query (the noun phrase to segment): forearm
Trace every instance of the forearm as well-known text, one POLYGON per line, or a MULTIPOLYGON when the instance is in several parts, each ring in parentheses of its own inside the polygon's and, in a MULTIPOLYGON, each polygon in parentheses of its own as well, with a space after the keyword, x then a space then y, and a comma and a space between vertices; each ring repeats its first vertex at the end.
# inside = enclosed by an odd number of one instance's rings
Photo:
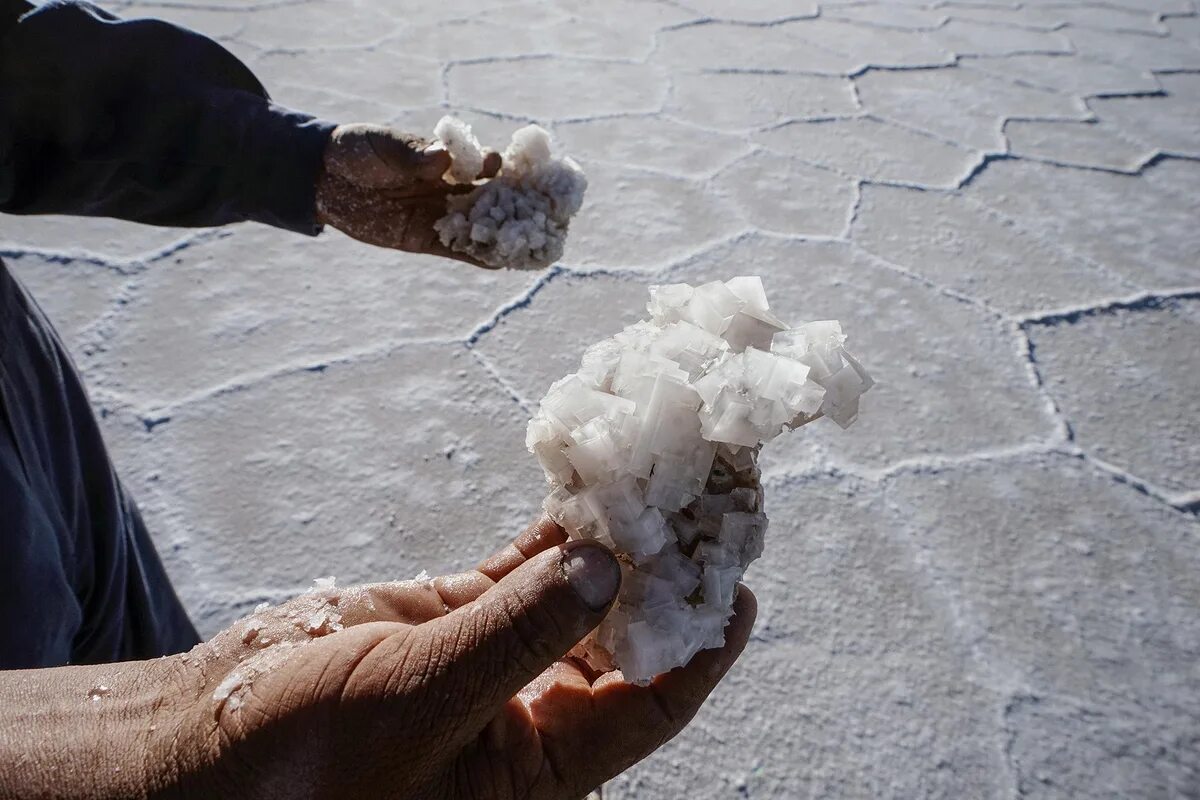
POLYGON ((110 798, 147 797, 166 787, 163 738, 171 736, 167 700, 175 686, 173 658, 150 661, 0 672, 0 798, 110 798))

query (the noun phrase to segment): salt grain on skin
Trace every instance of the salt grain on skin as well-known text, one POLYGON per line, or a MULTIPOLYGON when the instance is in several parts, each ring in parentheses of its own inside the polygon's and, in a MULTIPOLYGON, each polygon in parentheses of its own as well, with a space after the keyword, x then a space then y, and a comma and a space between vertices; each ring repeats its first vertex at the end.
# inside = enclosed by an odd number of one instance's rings
POLYGON ((843 346, 845 338, 837 321, 810 322, 791 329, 771 312, 759 277, 738 277, 695 287, 683 284, 650 287, 649 318, 587 349, 579 370, 550 386, 527 430, 527 446, 539 459, 551 488, 544 510, 575 539, 596 539, 617 553, 624 573, 620 596, 608 616, 576 652, 598 670, 619 668, 627 680, 640 683, 689 661, 698 650, 722 646, 736 586, 749 564, 761 555, 767 522, 757 461, 761 445, 783 432, 826 416, 845 428, 857 418, 859 398, 874 382, 843 346))
POLYGON ((251 691, 254 681, 260 676, 267 674, 276 669, 294 652, 304 644, 284 641, 270 648, 263 650, 244 660, 228 673, 213 691, 211 698, 219 706, 230 712, 238 710, 251 691))
POLYGON ((341 615, 334 607, 335 603, 324 604, 301 621, 296 623, 311 636, 318 637, 342 630, 341 615))
POLYGON ((214 701, 219 703, 229 698, 233 692, 242 686, 245 681, 245 677, 241 672, 234 670, 227 675, 216 688, 211 696, 214 701))
POLYGON ((264 626, 260 620, 256 619, 250 619, 243 631, 242 639, 243 643, 248 644, 256 638, 264 626))
MULTIPOLYGON (((516 130, 502 157, 501 172, 466 194, 448 196, 446 214, 433 225, 443 244, 491 266, 515 269, 540 269, 555 263, 563 254, 570 218, 580 209, 588 182, 580 166, 572 159, 552 156, 548 132, 535 124, 516 130)), ((468 183, 462 178, 479 174, 485 155, 467 124, 451 117, 444 117, 434 131, 453 159, 446 177, 453 182, 468 183)))

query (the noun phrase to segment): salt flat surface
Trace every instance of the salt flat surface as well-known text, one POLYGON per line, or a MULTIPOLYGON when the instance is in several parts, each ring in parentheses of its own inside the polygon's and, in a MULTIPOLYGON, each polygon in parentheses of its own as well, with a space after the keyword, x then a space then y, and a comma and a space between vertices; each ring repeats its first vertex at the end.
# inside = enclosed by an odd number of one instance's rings
POLYGON ((878 383, 851 431, 804 429, 763 455, 771 528, 764 557, 747 573, 763 611, 747 653, 686 733, 606 789, 610 798, 1200 797, 1200 162, 1200 51, 1200 19, 1191 0, 1080 2, 813 2, 718 0, 443 0, 427 4, 357 0, 177 0, 113 4, 127 15, 158 15, 214 34, 260 73, 277 100, 338 121, 393 121, 426 133, 445 112, 459 115, 495 146, 529 121, 544 125, 581 161, 593 184, 560 267, 544 273, 482 273, 459 264, 372 250, 330 231, 315 241, 250 225, 216 231, 165 230, 107 221, 0 217, 0 252, 55 318, 89 380, 116 458, 202 631, 212 633, 262 600, 283 597, 332 572, 348 583, 467 568, 501 544, 535 513, 544 486, 524 443, 525 420, 549 383, 572 369, 584 347, 640 317, 647 284, 762 274, 772 300, 789 319, 840 317, 878 383))

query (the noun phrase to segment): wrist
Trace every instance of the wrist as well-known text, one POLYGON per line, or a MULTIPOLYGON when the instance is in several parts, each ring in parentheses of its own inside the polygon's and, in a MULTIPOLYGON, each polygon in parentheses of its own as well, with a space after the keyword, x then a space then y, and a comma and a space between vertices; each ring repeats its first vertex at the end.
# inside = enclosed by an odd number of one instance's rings
POLYGON ((247 99, 236 93, 231 102, 239 106, 248 102, 251 115, 235 156, 233 168, 239 171, 240 209, 244 218, 306 235, 316 235, 320 229, 313 217, 315 184, 331 133, 335 126, 331 123, 254 98, 247 99))
POLYGON ((332 223, 329 212, 330 193, 328 167, 323 163, 316 178, 316 186, 314 194, 314 222, 319 228, 332 223))
POLYGON ((148 797, 166 792, 177 783, 172 737, 178 726, 181 688, 177 657, 152 661, 0 672, 0 695, 6 698, 5 707, 0 708, 0 797, 54 796, 59 797, 148 797))

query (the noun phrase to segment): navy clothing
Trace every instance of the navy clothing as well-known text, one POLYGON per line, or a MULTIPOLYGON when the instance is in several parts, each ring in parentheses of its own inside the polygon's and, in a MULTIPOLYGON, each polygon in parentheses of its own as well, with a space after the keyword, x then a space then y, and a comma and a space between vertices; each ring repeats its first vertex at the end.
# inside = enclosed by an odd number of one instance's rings
POLYGON ((63 344, 39 308, 0 261, 0 613, 6 621, 0 627, 0 668, 24 668, 145 658, 186 650, 199 640, 169 582, 137 510, 113 469, 85 392, 63 344))
MULTIPOLYGON (((22 0, 0 0, 0 213, 108 216, 161 225, 208 226, 250 220, 315 235, 314 196, 317 175, 332 125, 272 104, 260 83, 242 63, 218 44, 194 32, 157 20, 122 20, 88 3, 55 1, 36 7, 22 0)), ((136 508, 114 472, 79 377, 56 332, 29 295, 0 262, 0 617, 0 668, 34 667, 152 657, 189 648, 199 640, 167 579, 136 508)))
POLYGON ((259 81, 236 57, 208 38, 158 19, 122 20, 88 3, 55 1, 31 10, 24 2, 3 1, 10 19, 0 32, 0 212, 19 214, 70 214, 114 217, 157 225, 208 226, 251 220, 313 235, 320 230, 314 221, 315 178, 332 125, 272 104, 259 81))

